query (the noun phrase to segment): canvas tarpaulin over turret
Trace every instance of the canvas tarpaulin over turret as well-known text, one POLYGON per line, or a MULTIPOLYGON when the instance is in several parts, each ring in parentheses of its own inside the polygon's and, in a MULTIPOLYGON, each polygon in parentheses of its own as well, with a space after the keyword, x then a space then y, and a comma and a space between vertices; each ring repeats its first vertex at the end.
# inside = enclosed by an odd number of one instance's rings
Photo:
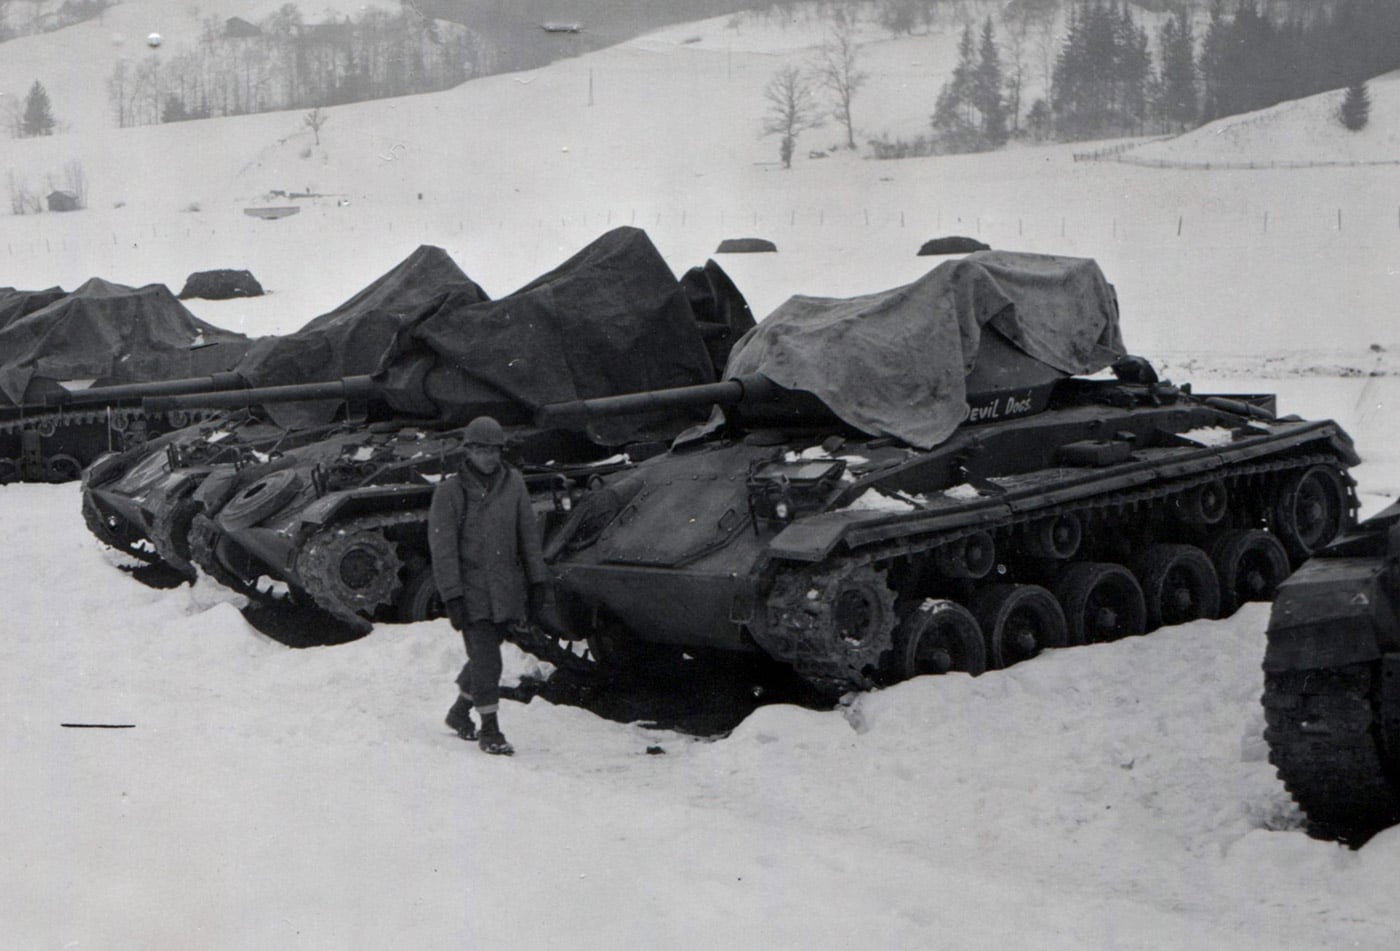
POLYGON ((978 362, 982 336, 993 332, 1027 356, 1065 375, 1096 372, 1124 356, 1115 293, 1093 260, 988 250, 940 265, 915 282, 888 291, 846 299, 795 296, 782 304, 736 345, 725 375, 732 378, 758 373, 787 388, 811 392, 846 423, 873 435, 890 435, 923 449, 945 440, 968 414, 966 379, 978 362))
MULTIPOLYGON (((402 332, 396 350, 387 358, 381 375, 389 401, 402 411, 430 415, 459 425, 486 409, 526 421, 536 408, 548 403, 712 382, 716 375, 685 290, 643 230, 620 227, 606 233, 559 266, 504 298, 484 303, 448 297, 437 311, 402 332)), ((588 435, 604 446, 674 434, 683 426, 668 416, 645 415, 592 421, 588 435)))
MULTIPOLYGON (((400 263, 330 312, 317 317, 292 334, 257 339, 235 369, 251 387, 322 382, 374 372, 401 328, 438 309, 446 298, 475 303, 490 298, 440 247, 422 245, 400 263)), ((285 427, 313 426, 329 422, 341 405, 336 400, 270 403, 264 408, 272 420, 285 427)))
POLYGON ((36 401, 35 393, 26 394, 32 383, 42 387, 55 381, 90 380, 100 384, 139 383, 206 375, 231 369, 245 353, 250 341, 245 336, 213 326, 193 316, 164 285, 154 284, 133 288, 94 277, 66 296, 11 323, 0 331, 0 390, 13 403, 36 401))

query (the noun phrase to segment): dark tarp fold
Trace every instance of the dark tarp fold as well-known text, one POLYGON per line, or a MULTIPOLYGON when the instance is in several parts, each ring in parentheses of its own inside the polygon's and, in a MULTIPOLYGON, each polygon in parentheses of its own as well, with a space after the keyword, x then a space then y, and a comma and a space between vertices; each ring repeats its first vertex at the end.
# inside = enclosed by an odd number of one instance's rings
POLYGON ((153 284, 135 289, 93 277, 67 296, 12 322, 0 332, 0 391, 13 403, 34 401, 34 394, 25 399, 31 383, 41 388, 52 386, 52 381, 93 380, 99 384, 136 383, 202 376, 231 369, 245 353, 249 339, 200 320, 184 307, 164 285, 153 284))
MULTIPOLYGON (((400 329, 437 310, 447 298, 475 303, 490 298, 441 248, 422 245, 395 267, 331 311, 316 318, 292 334, 257 339, 235 369, 250 386, 258 387, 330 381, 375 371, 400 329)), ((330 421, 338 410, 338 401, 324 400, 269 404, 264 408, 275 422, 287 428, 321 425, 330 421)))
POLYGON ((986 251, 941 264, 915 282, 888 291, 847 299, 792 297, 737 343, 725 373, 730 378, 759 372, 785 388, 812 392, 843 421, 871 435, 890 435, 923 449, 945 440, 968 414, 966 379, 978 362, 982 335, 994 332, 1020 352, 1066 375, 1097 372, 1124 355, 1115 294, 1094 260, 999 251, 986 251))
POLYGON ((20 290, 10 287, 0 288, 0 330, 14 321, 53 303, 68 294, 61 288, 57 286, 42 290, 20 290))
MULTIPOLYGON (((460 424, 483 412, 509 416, 513 406, 522 420, 547 403, 712 382, 716 374, 682 283, 678 281, 644 231, 633 227, 610 230, 552 271, 499 300, 478 302, 459 294, 447 294, 436 311, 401 331, 396 349, 386 356, 381 375, 391 405, 403 412, 423 413, 428 406, 442 421, 460 424)), ((686 424, 669 416, 632 416, 593 421, 587 434, 601 445, 616 445, 644 438, 670 438, 686 424)))

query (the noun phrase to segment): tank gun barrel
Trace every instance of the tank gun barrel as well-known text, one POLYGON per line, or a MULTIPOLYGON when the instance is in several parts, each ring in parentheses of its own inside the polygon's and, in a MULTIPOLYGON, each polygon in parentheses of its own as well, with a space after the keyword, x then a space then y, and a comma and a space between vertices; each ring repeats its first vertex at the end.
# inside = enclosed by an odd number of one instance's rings
POLYGON ((236 372, 220 372, 209 376, 140 383, 110 385, 63 391, 48 400, 58 405, 93 405, 114 404, 165 395, 235 390, 246 386, 246 381, 236 372))
POLYGON ((178 410, 239 408, 250 405, 325 399, 351 399, 375 395, 381 388, 370 375, 358 375, 325 382, 310 383, 149 396, 143 399, 143 407, 147 413, 160 413, 178 410))
POLYGON ((728 406, 771 398, 780 391, 779 386, 760 374, 713 383, 546 404, 536 411, 535 423, 542 428, 570 427, 592 419, 705 406, 715 404, 728 406))

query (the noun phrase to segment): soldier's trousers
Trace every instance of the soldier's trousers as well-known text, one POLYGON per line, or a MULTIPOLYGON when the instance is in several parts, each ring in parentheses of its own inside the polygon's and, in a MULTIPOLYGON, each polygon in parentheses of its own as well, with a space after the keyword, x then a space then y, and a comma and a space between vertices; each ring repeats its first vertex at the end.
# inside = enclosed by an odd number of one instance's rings
POLYGON ((469 697, 480 712, 489 713, 496 711, 499 699, 499 683, 503 668, 501 645, 507 631, 507 624, 475 619, 467 623, 462 633, 464 644, 468 658, 456 680, 460 690, 469 697))

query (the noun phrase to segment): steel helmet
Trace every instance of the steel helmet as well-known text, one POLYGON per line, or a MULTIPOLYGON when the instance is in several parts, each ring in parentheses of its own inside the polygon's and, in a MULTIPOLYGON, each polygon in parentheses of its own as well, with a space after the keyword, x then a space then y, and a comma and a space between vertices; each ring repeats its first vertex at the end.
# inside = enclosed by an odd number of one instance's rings
POLYGON ((489 416, 480 416, 471 420, 465 428, 464 433, 464 442, 468 445, 483 445, 501 447, 505 445, 505 436, 501 425, 493 418, 489 416))

